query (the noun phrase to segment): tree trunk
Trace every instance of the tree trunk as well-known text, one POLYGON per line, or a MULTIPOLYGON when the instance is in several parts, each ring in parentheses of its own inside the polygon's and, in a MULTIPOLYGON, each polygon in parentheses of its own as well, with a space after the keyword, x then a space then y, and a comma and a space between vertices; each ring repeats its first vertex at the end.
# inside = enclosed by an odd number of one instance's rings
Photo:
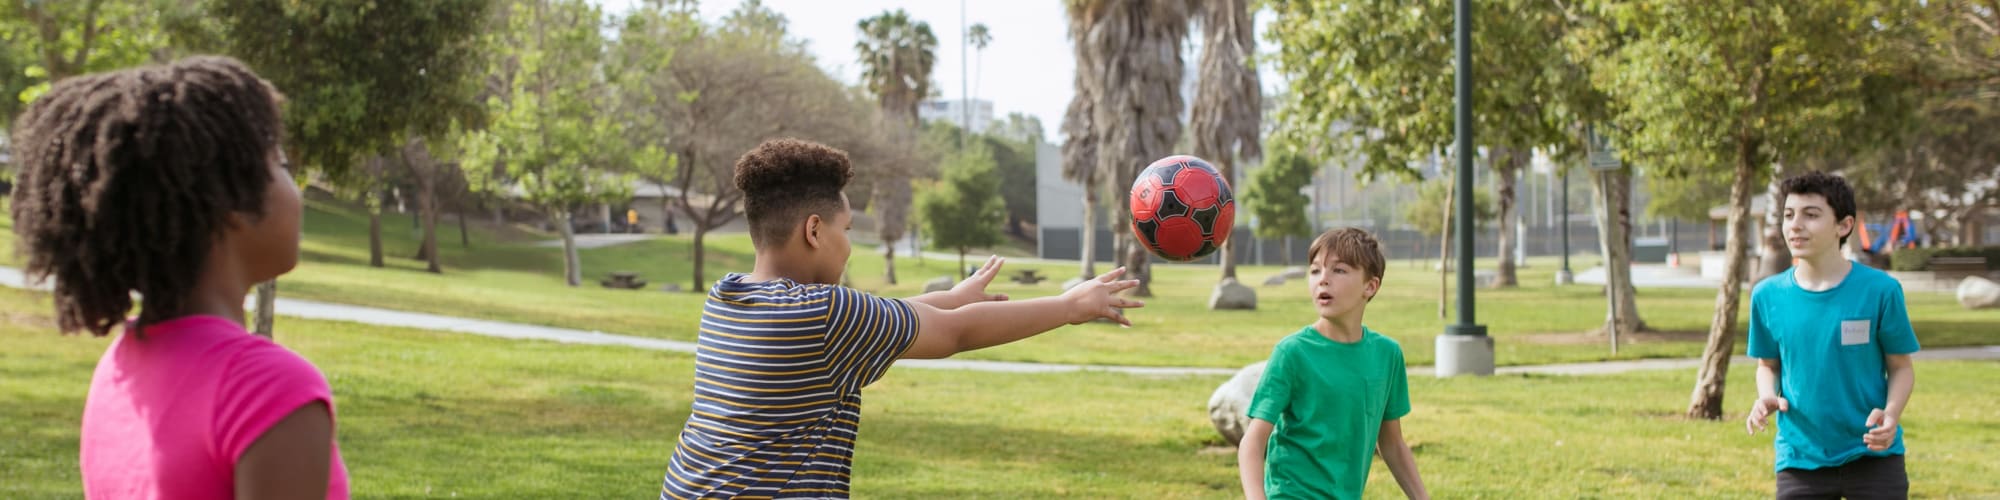
POLYGON ((1094 252, 1096 240, 1096 226, 1095 221, 1096 201, 1092 187, 1086 185, 1083 203, 1083 218, 1081 231, 1081 248, 1080 255, 1082 274, 1081 278, 1088 279, 1096 277, 1094 252))
POLYGON ((437 243, 438 201, 433 185, 420 186, 419 197, 419 207, 423 224, 423 236, 419 251, 427 262, 427 272, 438 274, 442 273, 437 243))
MULTIPOLYGON (((1498 267, 1492 287, 1497 288, 1517 287, 1515 254, 1514 249, 1520 242, 1515 227, 1517 223, 1516 190, 1517 180, 1521 164, 1518 160, 1520 156, 1514 148, 1495 148, 1497 182, 1498 216, 1499 224, 1496 250, 1498 254, 1498 267)), ((1525 154, 1525 149, 1517 151, 1525 154)))
POLYGON ((960 281, 966 280, 969 276, 966 270, 967 268, 965 259, 968 249, 962 247, 958 249, 958 267, 960 275, 960 281))
POLYGON ((893 242, 886 242, 882 245, 885 252, 885 278, 888 284, 896 284, 895 256, 896 250, 893 242))
POLYGON ((1785 195, 1781 190, 1783 165, 1777 165, 1768 186, 1768 207, 1764 219, 1760 246, 1761 254, 1756 271, 1749 282, 1753 284, 1773 275, 1783 272, 1791 267, 1792 259, 1783 231, 1783 206, 1785 195))
POLYGON ((1150 289, 1149 254, 1135 236, 1128 230, 1125 231, 1114 231, 1115 239, 1119 244, 1122 264, 1126 271, 1123 279, 1136 279, 1139 283, 1137 287, 1132 290, 1131 295, 1138 297, 1152 297, 1150 289))
POLYGON ((457 213, 460 231, 462 248, 470 248, 468 225, 466 216, 463 211, 457 213))
POLYGON ((1726 243, 1726 276, 1718 294, 1702 362, 1686 417, 1716 420, 1721 418, 1727 371, 1734 349, 1738 311, 1747 262, 1750 211, 1758 141, 1744 140, 1738 146, 1737 163, 1731 191, 1728 239, 1726 243))
POLYGON ((254 334, 267 338, 273 338, 273 327, 275 310, 276 284, 275 279, 258 284, 256 288, 256 307, 254 329, 254 334))
POLYGON ((692 245, 693 255, 692 277, 693 283, 691 290, 699 290, 706 283, 704 275, 705 251, 703 243, 708 229, 700 224, 695 224, 693 231, 692 245))
POLYGON ((1605 259, 1607 312, 1603 331, 1613 343, 1613 353, 1617 350, 1616 343, 1643 329, 1644 325, 1636 307, 1636 290, 1631 278, 1632 242, 1630 204, 1630 170, 1622 168, 1610 171, 1596 170, 1592 172, 1592 189, 1597 198, 1593 214, 1599 229, 1600 252, 1605 259))
POLYGON ((384 200, 379 190, 370 189, 366 195, 369 199, 366 204, 369 214, 369 235, 370 267, 383 268, 384 264, 381 236, 381 213, 384 200))
POLYGON ((575 242, 575 234, 573 226, 569 221, 570 217, 566 210, 551 211, 562 237, 564 258, 564 274, 567 285, 571 287, 579 287, 582 282, 579 258, 575 242))

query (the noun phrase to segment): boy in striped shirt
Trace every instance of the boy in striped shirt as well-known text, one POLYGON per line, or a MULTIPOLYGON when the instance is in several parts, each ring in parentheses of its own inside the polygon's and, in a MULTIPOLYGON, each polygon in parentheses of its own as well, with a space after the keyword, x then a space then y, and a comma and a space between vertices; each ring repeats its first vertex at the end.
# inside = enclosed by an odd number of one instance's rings
POLYGON ((1129 325, 1119 310, 1143 305, 1115 295, 1138 284, 1120 279, 1122 268, 1081 284, 1059 296, 1016 301, 984 292, 1004 261, 995 257, 954 289, 906 299, 886 299, 836 285, 850 254, 851 213, 844 190, 853 173, 845 152, 818 144, 789 138, 765 142, 738 159, 734 183, 742 191, 756 257, 752 273, 726 275, 711 289, 700 320, 693 408, 672 456, 661 492, 661 499, 716 497, 846 498, 860 415, 860 389, 880 378, 897 358, 936 358, 1020 340, 1061 326, 1105 318, 1129 325))

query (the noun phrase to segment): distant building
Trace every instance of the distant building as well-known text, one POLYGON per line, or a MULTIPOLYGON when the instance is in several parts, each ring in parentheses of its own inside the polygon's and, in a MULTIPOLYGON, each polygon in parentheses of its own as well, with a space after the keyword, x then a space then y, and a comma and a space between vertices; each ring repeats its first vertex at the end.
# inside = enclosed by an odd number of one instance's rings
POLYGON ((969 125, 964 121, 968 118, 965 114, 967 100, 960 99, 926 100, 918 106, 919 119, 926 122, 936 120, 940 120, 963 126, 973 133, 984 133, 994 125, 994 107, 991 101, 980 99, 971 100, 971 111, 969 125))

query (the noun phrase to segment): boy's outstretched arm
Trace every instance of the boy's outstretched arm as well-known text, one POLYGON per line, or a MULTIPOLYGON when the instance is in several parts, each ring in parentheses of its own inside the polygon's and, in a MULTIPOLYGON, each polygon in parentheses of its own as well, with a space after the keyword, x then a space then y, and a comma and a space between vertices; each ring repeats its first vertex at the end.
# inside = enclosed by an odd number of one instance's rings
POLYGON ((1252 417, 1248 420, 1248 424, 1239 446, 1238 456, 1239 474, 1245 496, 1249 500, 1263 500, 1267 497, 1264 485, 1265 477, 1266 455, 1270 436, 1274 430, 1274 426, 1271 422, 1252 417))
POLYGON ((1870 430, 1864 434, 1864 442, 1869 449, 1875 451, 1884 451, 1894 444, 1898 426, 1914 385, 1914 367, 1910 355, 1885 355, 1884 360, 1888 381, 1886 409, 1876 409, 1866 423, 1870 430))
POLYGON ((954 309, 941 309, 922 302, 910 302, 919 319, 919 331, 911 347, 901 357, 905 359, 934 359, 947 357, 957 353, 1008 343, 1048 331, 1066 324, 1078 324, 1101 318, 1110 319, 1129 326, 1120 309, 1143 307, 1142 302, 1121 297, 1116 293, 1138 286, 1137 280, 1118 280, 1125 270, 1120 268, 1077 285, 1061 295, 1026 300, 978 302, 954 309))
POLYGON ((1415 499, 1426 499, 1430 498, 1421 478, 1412 452, 1405 441, 1400 429, 1400 419, 1382 421, 1379 429, 1377 453, 1381 457, 1408 498, 1415 499))
POLYGON ((921 303, 938 309, 951 310, 970 304, 980 302, 1009 300, 1006 294, 989 294, 984 290, 998 274, 1005 261, 1003 257, 991 256, 978 270, 956 285, 951 290, 927 293, 905 300, 914 303, 921 303))

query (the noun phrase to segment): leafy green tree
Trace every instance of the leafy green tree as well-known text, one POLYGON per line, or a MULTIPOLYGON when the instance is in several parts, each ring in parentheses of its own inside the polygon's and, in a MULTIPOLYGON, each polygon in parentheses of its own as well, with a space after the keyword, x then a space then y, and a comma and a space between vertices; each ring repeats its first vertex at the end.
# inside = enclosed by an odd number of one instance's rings
POLYGON ((450 130, 454 122, 480 124, 485 110, 477 100, 485 50, 478 36, 489 20, 492 0, 336 0, 274 3, 260 0, 207 0, 206 9, 219 29, 222 50, 245 61, 286 94, 287 151, 294 162, 357 194, 370 209, 371 266, 383 266, 379 219, 383 200, 381 179, 386 178, 399 149, 422 137, 436 137, 450 130))
POLYGON ((596 7, 581 0, 528 0, 510 6, 490 70, 502 90, 488 99, 489 126, 466 136, 465 154, 469 175, 476 178, 504 171, 504 184, 517 192, 522 199, 543 211, 563 235, 565 283, 579 287, 582 273, 574 239, 572 212, 581 206, 629 197, 630 182, 604 165, 618 161, 619 139, 615 121, 605 117, 610 103, 605 83, 597 77, 605 46, 599 27, 603 18, 596 7))
POLYGON ((1878 142, 1904 110, 1898 105, 1901 82, 1887 75, 1889 41, 1903 37, 1904 24, 1882 5, 1852 0, 1776 5, 1725 5, 1689 0, 1595 3, 1595 14, 1625 40, 1594 69, 1593 81, 1621 102, 1609 131, 1627 159, 1635 159, 1663 176, 1678 177, 1695 170, 1727 170, 1731 179, 1727 278, 1719 291, 1707 348, 1687 415, 1694 418, 1719 419, 1725 378, 1735 341, 1737 318, 1748 250, 1749 199, 1768 178, 1775 160, 1799 159, 1878 142))
MULTIPOLYGON (((1282 0, 1271 3, 1279 15, 1270 32, 1281 48, 1277 64, 1294 88, 1315 89, 1311 92, 1290 92, 1278 112, 1281 140, 1310 151, 1344 151, 1364 159, 1362 178, 1393 174, 1411 178, 1415 173, 1408 162, 1449 146, 1455 138, 1453 107, 1455 102, 1451 0, 1425 0, 1413 2, 1347 2, 1335 0, 1282 0)), ((1497 286, 1515 286, 1515 226, 1519 221, 1515 190, 1520 170, 1528 165, 1534 148, 1574 149, 1571 130, 1588 96, 1588 81, 1574 77, 1561 42, 1565 20, 1558 3, 1539 0, 1494 0, 1476 4, 1473 63, 1477 141, 1487 147, 1495 174, 1500 226, 1497 286)))
MULTIPOLYGON (((1306 210, 1311 200, 1301 191, 1312 182, 1314 166, 1310 160, 1287 149, 1278 148, 1273 155, 1267 157, 1261 167, 1250 172, 1249 189, 1242 190, 1241 203, 1255 221, 1254 230, 1255 236, 1262 239, 1297 238, 1311 237, 1313 229, 1306 210)), ((1294 264, 1291 245, 1284 245, 1286 265, 1294 264)))
POLYGON ((918 198, 918 210, 934 247, 954 249, 958 254, 961 279, 965 277, 965 256, 973 248, 991 248, 1003 242, 1001 227, 1006 219, 1006 208, 1000 193, 1001 180, 990 147, 983 141, 976 141, 949 159, 942 170, 943 178, 934 188, 925 190, 918 198))

